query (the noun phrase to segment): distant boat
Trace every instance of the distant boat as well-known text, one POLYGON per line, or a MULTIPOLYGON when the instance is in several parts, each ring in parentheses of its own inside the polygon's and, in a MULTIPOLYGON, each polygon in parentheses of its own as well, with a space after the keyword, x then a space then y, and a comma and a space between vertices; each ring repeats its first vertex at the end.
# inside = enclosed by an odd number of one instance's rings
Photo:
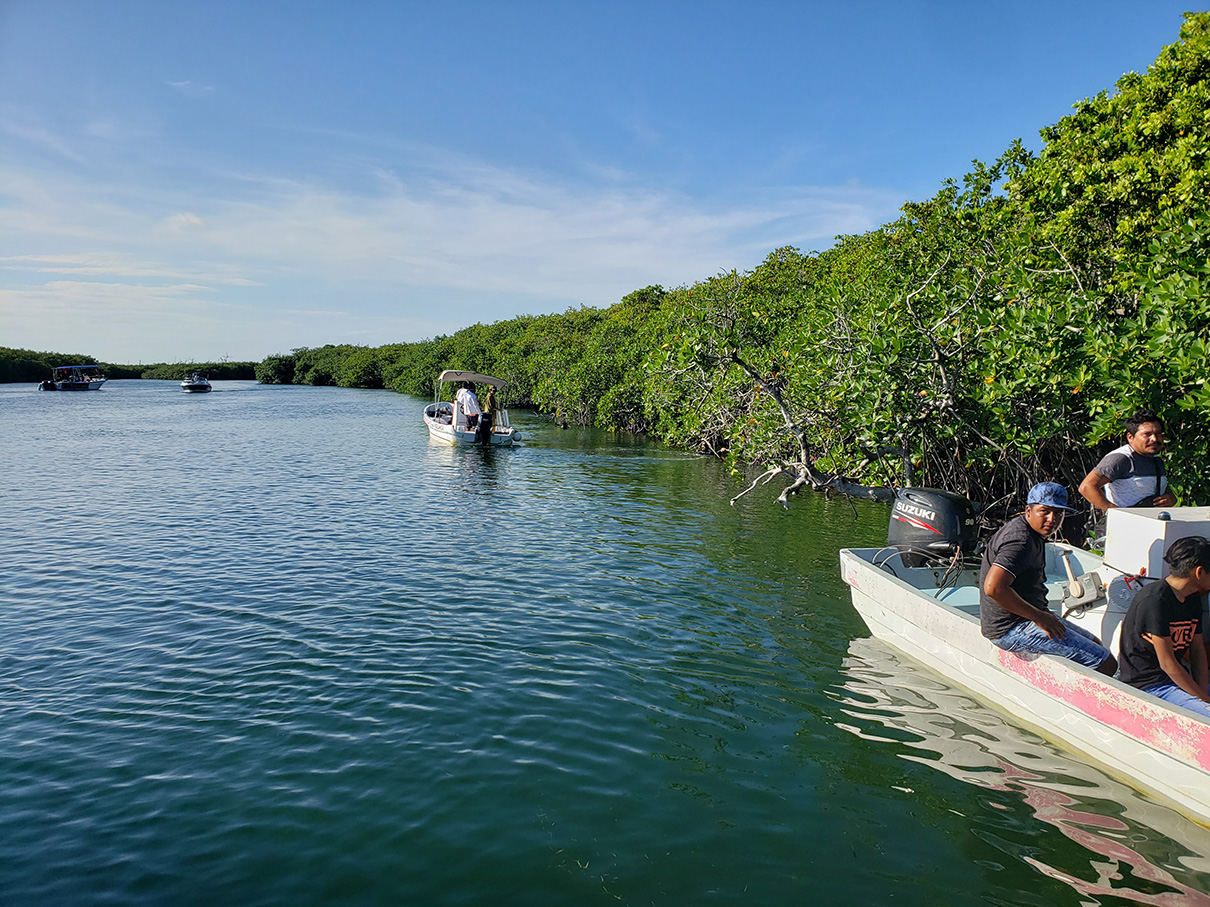
POLYGON ((73 365, 71 366, 60 366, 53 368, 51 378, 43 381, 40 385, 40 390, 80 391, 95 390, 100 389, 106 379, 97 365, 73 365))
POLYGON ((431 438, 455 445, 489 444, 495 446, 508 446, 521 439, 521 435, 511 427, 507 410, 502 404, 505 381, 488 375, 456 370, 445 370, 437 377, 435 401, 425 407, 423 417, 431 438), (478 423, 481 417, 466 414, 457 400, 452 402, 441 400, 445 382, 480 384, 486 384, 496 389, 499 393, 500 404, 491 413, 492 422, 490 430, 481 432, 478 423))
POLYGON ((212 388, 207 376, 197 372, 194 372, 187 378, 181 382, 180 387, 183 392, 196 393, 203 393, 210 392, 212 388))

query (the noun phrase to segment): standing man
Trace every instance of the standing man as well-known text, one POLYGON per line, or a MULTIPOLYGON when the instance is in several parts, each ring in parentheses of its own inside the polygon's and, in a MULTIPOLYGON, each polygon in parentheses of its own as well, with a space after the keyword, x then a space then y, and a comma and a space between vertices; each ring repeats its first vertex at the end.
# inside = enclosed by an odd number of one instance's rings
POLYGON ((1210 542, 1201 537, 1186 537, 1174 542, 1163 557, 1169 568, 1169 575, 1144 587, 1134 597, 1123 623, 1121 637, 1122 681, 1158 697, 1210 717, 1210 697, 1206 650, 1203 641, 1201 597, 1210 590, 1210 542))
POLYGON ((1104 510, 1120 507, 1165 507, 1174 505, 1176 500, 1168 485, 1163 464, 1158 455, 1164 447, 1164 429, 1161 420, 1151 412, 1139 411, 1125 421, 1126 444, 1107 454, 1080 483, 1079 491, 1094 507, 1104 510))
POLYGON ((1060 655, 1111 676, 1116 672, 1117 664, 1111 653, 1094 636, 1049 611, 1045 581, 1045 538, 1060 528, 1065 513, 1070 510, 1066 489, 1057 483, 1043 482, 1034 486, 1028 494, 1025 512, 1011 519, 994 534, 984 550, 980 572, 980 605, 982 634, 1000 648, 1012 652, 1060 655))
POLYGON ((474 385, 470 382, 463 382, 455 397, 456 402, 466 416, 468 431, 476 431, 481 413, 480 405, 474 390, 474 385))

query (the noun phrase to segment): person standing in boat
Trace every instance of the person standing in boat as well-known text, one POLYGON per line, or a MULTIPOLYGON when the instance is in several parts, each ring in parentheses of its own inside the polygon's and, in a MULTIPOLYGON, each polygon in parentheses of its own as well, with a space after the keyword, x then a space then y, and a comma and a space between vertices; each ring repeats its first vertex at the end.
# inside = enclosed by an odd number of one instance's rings
POLYGON ((1163 557, 1170 573, 1160 581, 1148 584, 1135 594, 1123 623, 1121 634, 1121 680, 1152 695, 1210 717, 1210 674, 1204 642, 1202 606, 1203 596, 1210 591, 1210 542, 1200 536, 1175 540, 1163 557))
POLYGON ((481 408, 477 397, 474 391, 474 385, 470 382, 463 382, 461 387, 455 395, 456 404, 466 416, 467 430, 473 431, 477 429, 481 414, 481 408))
POLYGON ((1117 507, 1164 507, 1174 505, 1176 499, 1168 485, 1163 464, 1159 456, 1164 446, 1164 427, 1159 417, 1149 411, 1138 411, 1124 423, 1127 443, 1106 455, 1088 474, 1079 486, 1080 494, 1095 507, 1103 511, 1117 507))
POLYGON ((1066 488, 1056 483, 1044 482, 1032 487, 1028 494, 1025 512, 1011 519, 994 534, 984 550, 979 577, 981 629, 984 636, 1001 649, 1012 652, 1060 655, 1111 676, 1116 672, 1117 664, 1111 653, 1094 636, 1051 612, 1047 600, 1045 564, 1045 539, 1060 528, 1065 514, 1070 510, 1066 488))

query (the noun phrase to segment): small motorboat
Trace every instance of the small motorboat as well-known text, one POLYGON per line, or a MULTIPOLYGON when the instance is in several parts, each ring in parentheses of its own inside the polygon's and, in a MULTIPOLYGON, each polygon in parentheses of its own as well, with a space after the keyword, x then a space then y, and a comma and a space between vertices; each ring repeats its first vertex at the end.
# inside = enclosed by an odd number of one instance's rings
POLYGON ((508 412, 502 403, 507 382, 493 376, 458 370, 445 370, 438 376, 434 402, 425 407, 423 416, 430 438, 455 445, 476 445, 509 446, 520 440, 522 436, 510 425, 508 412), (444 400, 446 383, 456 383, 487 384, 496 390, 497 406, 492 410, 490 430, 481 430, 478 416, 466 413, 458 400, 444 400))
POLYGON ((106 380, 99 367, 95 365, 73 365, 53 367, 51 378, 40 383, 40 390, 80 391, 99 390, 106 380))
MULTIPOLYGON (((978 564, 962 557, 973 540, 973 510, 952 512, 957 495, 931 489, 904 489, 895 501, 887 547, 840 550, 841 574, 851 590, 852 604, 874 635, 1010 716, 1014 721, 1086 757, 1138 789, 1165 802, 1201 824, 1210 824, 1210 720, 1066 659, 1045 655, 1012 653, 1000 649, 980 634, 978 564), (907 539, 897 523, 919 529, 916 539, 907 539), (949 558, 942 555, 941 545, 952 545, 949 558)), ((1159 581, 1167 571, 1161 555, 1174 540, 1188 536, 1210 537, 1210 507, 1116 508, 1109 511, 1104 556, 1059 542, 1046 543, 1047 587, 1053 610, 1102 639, 1117 656, 1120 625, 1140 583, 1159 581)))
POLYGON ((180 387, 183 392, 196 393, 203 393, 210 392, 212 388, 207 376, 197 372, 193 372, 185 379, 181 381, 180 387))

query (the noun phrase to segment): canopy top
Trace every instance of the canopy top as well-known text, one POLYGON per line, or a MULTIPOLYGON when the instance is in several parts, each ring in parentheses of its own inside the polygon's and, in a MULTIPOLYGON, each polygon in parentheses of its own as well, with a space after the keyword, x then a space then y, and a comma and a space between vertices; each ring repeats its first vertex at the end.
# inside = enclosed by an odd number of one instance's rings
POLYGON ((457 370, 446 370, 440 373, 438 380, 442 382, 468 382, 476 384, 488 384, 498 388, 505 387, 506 381, 492 376, 472 372, 457 370))

